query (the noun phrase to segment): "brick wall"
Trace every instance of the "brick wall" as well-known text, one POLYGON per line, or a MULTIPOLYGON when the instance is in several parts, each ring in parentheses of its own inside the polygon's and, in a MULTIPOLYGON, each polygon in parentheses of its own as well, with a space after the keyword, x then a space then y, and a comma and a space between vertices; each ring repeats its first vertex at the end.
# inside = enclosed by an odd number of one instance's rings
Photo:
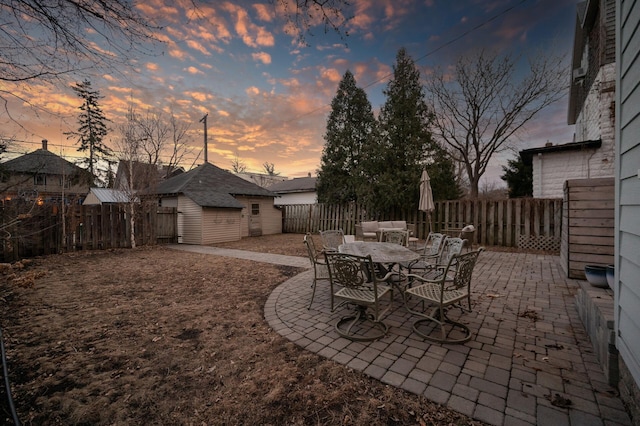
POLYGON ((615 64, 607 64, 601 68, 587 97, 583 108, 577 119, 575 127, 575 141, 581 141, 602 139, 602 146, 598 149, 587 149, 580 151, 566 151, 547 153, 543 153, 533 157, 533 197, 538 198, 561 198, 563 194, 563 188, 565 180, 610 177, 614 176, 614 141, 615 129, 614 125, 615 111, 614 103, 615 99, 615 64))

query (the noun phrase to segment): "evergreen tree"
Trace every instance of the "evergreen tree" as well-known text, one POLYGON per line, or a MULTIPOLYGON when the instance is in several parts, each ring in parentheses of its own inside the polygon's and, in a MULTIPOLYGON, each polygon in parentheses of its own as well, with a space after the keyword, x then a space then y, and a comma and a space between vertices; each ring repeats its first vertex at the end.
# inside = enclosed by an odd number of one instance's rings
POLYGON ((107 134, 107 127, 106 123, 109 121, 105 116, 98 102, 102 97, 98 90, 93 90, 90 81, 85 80, 81 83, 77 83, 73 89, 82 100, 82 104, 79 108, 81 112, 78 119, 79 127, 77 131, 65 133, 69 138, 76 138, 79 145, 77 152, 88 152, 88 158, 81 162, 86 165, 88 170, 93 177, 97 177, 98 171, 97 165, 100 160, 108 161, 112 154, 110 149, 104 144, 103 140, 107 134))
POLYGON ((364 156, 375 139, 376 127, 376 122, 371 105, 364 90, 356 86, 355 78, 350 71, 346 71, 338 87, 336 95, 332 101, 332 110, 328 119, 326 132, 324 138, 326 142, 321 159, 321 166, 318 172, 317 189, 319 202, 340 204, 359 200, 360 193, 366 185, 367 179, 364 164, 365 160, 364 156))
POLYGON ((436 146, 432 140, 429 128, 432 118, 432 114, 425 101, 424 89, 420 82, 420 73, 415 64, 404 48, 401 48, 397 54, 393 77, 384 91, 387 100, 381 109, 379 120, 382 134, 378 154, 374 160, 377 164, 373 167, 379 172, 370 199, 377 211, 382 212, 400 208, 417 208, 419 197, 419 182, 422 170, 426 163, 437 160, 434 156, 436 146))
POLYGON ((502 166, 504 173, 501 177, 508 185, 509 198, 530 197, 533 195, 533 171, 531 163, 527 164, 520 155, 515 159, 511 159, 507 161, 507 166, 502 166))
POLYGON ((444 149, 436 145, 432 155, 433 162, 426 167, 430 177, 430 182, 434 200, 453 200, 458 199, 464 194, 457 181, 456 176, 455 166, 453 161, 444 149))

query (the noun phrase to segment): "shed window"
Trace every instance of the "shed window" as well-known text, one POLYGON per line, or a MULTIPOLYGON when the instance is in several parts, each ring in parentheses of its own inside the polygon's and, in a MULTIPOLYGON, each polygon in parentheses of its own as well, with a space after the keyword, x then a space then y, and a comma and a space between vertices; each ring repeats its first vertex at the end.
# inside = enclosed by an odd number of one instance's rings
POLYGON ((256 203, 251 205, 251 214, 254 215, 259 215, 260 213, 260 205, 256 203))

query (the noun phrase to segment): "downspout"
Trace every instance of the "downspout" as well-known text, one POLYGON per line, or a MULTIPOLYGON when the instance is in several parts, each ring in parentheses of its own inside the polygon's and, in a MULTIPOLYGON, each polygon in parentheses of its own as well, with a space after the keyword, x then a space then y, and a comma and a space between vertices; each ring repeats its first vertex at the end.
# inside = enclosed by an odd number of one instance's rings
POLYGON ((594 149, 592 153, 588 156, 587 161, 587 179, 590 179, 590 167, 591 161, 594 155, 596 154, 597 150, 598 149, 594 149))
POLYGON ((540 198, 543 198, 543 157, 542 153, 538 153, 539 167, 540 171, 539 176, 539 178, 540 198))

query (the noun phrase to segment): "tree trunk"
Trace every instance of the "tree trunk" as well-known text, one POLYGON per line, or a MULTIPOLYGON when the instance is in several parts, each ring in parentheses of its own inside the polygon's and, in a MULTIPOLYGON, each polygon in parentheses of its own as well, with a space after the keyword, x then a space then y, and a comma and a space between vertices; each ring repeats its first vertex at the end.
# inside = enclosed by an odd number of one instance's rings
POLYGON ((132 200, 129 204, 130 210, 129 208, 130 218, 130 232, 131 232, 130 236, 131 248, 135 248, 136 246, 135 233, 135 210, 134 203, 132 200))

